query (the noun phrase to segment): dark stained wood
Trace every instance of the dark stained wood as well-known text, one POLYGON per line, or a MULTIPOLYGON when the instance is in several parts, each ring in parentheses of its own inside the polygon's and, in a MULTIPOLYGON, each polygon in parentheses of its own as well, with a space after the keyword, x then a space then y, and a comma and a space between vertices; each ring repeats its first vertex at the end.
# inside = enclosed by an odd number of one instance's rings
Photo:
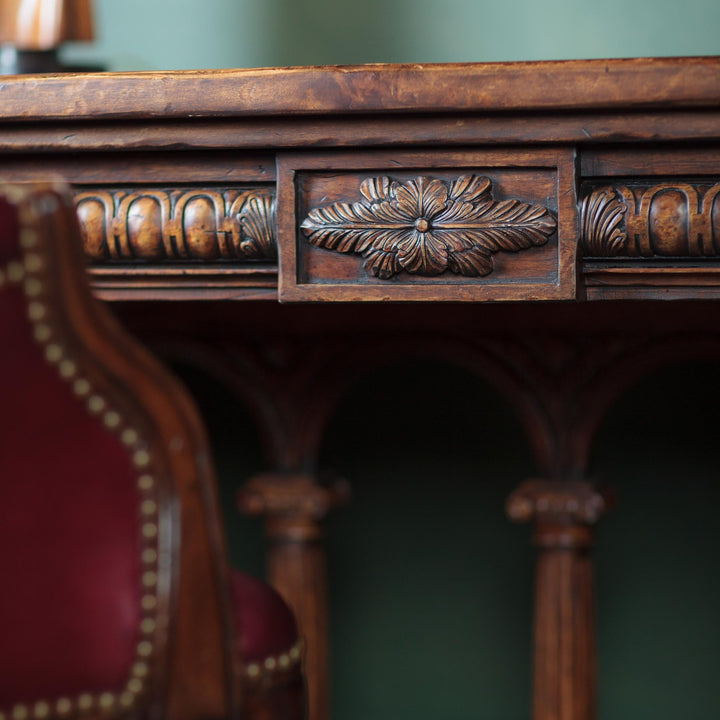
MULTIPOLYGON (((492 197, 492 180, 484 175, 467 174, 446 180, 440 179, 435 173, 402 180, 386 175, 364 178, 359 186, 363 199, 355 203, 339 202, 312 207, 299 227, 311 246, 346 253, 352 252, 366 258, 362 268, 369 277, 389 280, 404 272, 418 278, 442 275, 448 272, 467 278, 490 275, 494 268, 493 253, 519 251, 546 245, 558 227, 555 217, 546 206, 521 202, 516 198, 500 201, 492 197)), ((300 239, 297 246, 298 255, 311 249, 300 239)))
MULTIPOLYGON (((67 177, 80 195, 107 193, 113 201, 90 214, 108 241, 123 243, 133 252, 96 256, 91 275, 97 294, 117 303, 126 322, 155 347, 201 365, 221 379, 250 407, 262 434, 268 471, 286 475, 281 491, 295 490, 295 511, 283 514, 273 503, 279 487, 256 479, 247 486, 268 523, 270 574, 294 605, 306 634, 312 720, 328 719, 324 555, 319 518, 309 506, 319 493, 317 453, 338 399, 369 369, 420 355, 468 368, 497 387, 517 410, 543 486, 522 486, 515 499, 534 513, 539 547, 535 617, 534 720, 592 720, 595 716, 595 664, 590 520, 568 510, 552 515, 540 502, 596 495, 586 481, 595 434, 611 404, 638 378, 660 366, 688 358, 720 359, 720 290, 718 186, 720 182, 720 57, 474 65, 382 66, 9 78, 0 79, 0 177, 28 181, 50 174, 67 177), (385 176, 405 185, 421 177, 451 185, 466 174, 490 179, 488 202, 516 201, 545 208, 557 221, 564 255, 558 263, 556 239, 516 253, 494 252, 492 269, 468 292, 463 275, 400 272, 384 279, 363 270, 364 257, 309 244, 306 221, 363 201, 362 182, 385 176), (176 213, 143 211, 138 227, 151 244, 130 243, 120 198, 209 192, 259 193, 276 199, 279 263, 223 253, 224 244, 242 237, 240 220, 227 204, 207 205, 190 229, 204 250, 192 263, 172 244, 186 241, 176 213), (310 278, 313 307, 277 305, 277 298, 311 300, 291 287, 310 278), (399 302, 338 303, 339 299, 399 302)), ((377 217, 380 202, 397 202, 397 195, 379 193, 356 211, 377 217)), ((428 258, 410 269, 440 270, 444 259, 428 258)))
POLYGON ((137 189, 97 188, 76 194, 75 198, 86 257, 93 263, 112 261, 131 262, 136 260, 163 263, 202 261, 275 260, 277 256, 275 229, 275 196, 269 188, 246 190, 211 186, 204 188, 155 188, 137 189))
POLYGON ((581 200, 580 239, 585 257, 611 257, 682 258, 715 257, 720 251, 720 185, 717 175, 702 181, 647 183, 636 182, 631 185, 617 184, 593 189, 581 200))
POLYGON ((581 158, 580 172, 582 177, 593 178, 607 178, 619 176, 687 176, 695 179, 700 176, 717 174, 720 163, 720 149, 717 145, 697 143, 692 145, 676 145, 667 141, 661 144, 653 142, 646 147, 639 145, 584 148, 581 158))
POLYGON ((446 110, 421 116, 373 113, 356 116, 343 116, 340 124, 334 116, 246 118, 164 121, 162 117, 146 119, 140 123, 59 120, 48 124, 38 123, 39 117, 28 124, 1 120, 3 146, 12 152, 91 150, 95 151, 188 149, 249 148, 261 150, 267 148, 408 146, 424 144, 440 147, 518 143, 619 143, 652 142, 659 137, 677 141, 718 140, 717 110, 640 111, 632 110, 601 113, 590 111, 562 114, 552 113, 492 113, 486 112, 458 113, 449 105, 446 110))
POLYGON ((385 65, 166 72, 95 74, 42 78, 42 99, 32 96, 37 80, 23 77, 3 84, 3 106, 0 117, 7 120, 58 119, 223 117, 232 116, 388 112, 428 113, 447 106, 465 112, 639 109, 661 107, 668 109, 717 108, 720 95, 720 59, 714 58, 600 60, 485 64, 385 65))
POLYGON ((206 300, 274 300, 277 296, 277 267, 261 265, 235 267, 206 265, 200 268, 174 267, 144 267, 136 265, 120 264, 116 266, 95 267, 88 270, 96 294, 104 300, 116 301, 123 300, 163 300, 182 301, 195 300, 200 293, 206 300))
POLYGON ((583 279, 586 299, 595 301, 600 300, 654 299, 681 300, 717 299, 720 295, 720 266, 707 264, 700 265, 691 262, 650 266, 643 264, 634 264, 586 263, 583 270, 583 279))
POLYGON ((517 522, 535 521, 534 543, 538 549, 536 589, 534 653, 534 717, 553 718, 560 720, 592 719, 596 717, 596 655, 593 568, 589 553, 592 543, 591 527, 608 507, 609 498, 598 492, 588 482, 563 482, 529 481, 520 486, 508 500, 507 509, 509 517, 517 522))
POLYGON ((342 481, 337 481, 328 487, 320 485, 313 476, 297 473, 275 473, 261 475, 250 479, 239 493, 239 508, 244 513, 264 516, 268 545, 267 562, 268 578, 295 611, 301 636, 309 638, 305 659, 305 666, 308 678, 309 717, 326 717, 330 714, 329 632, 328 621, 326 560, 321 522, 331 509, 349 500, 349 486, 342 481))
POLYGON ((576 202, 573 193, 556 193, 573 173, 572 154, 565 148, 542 151, 442 152, 280 155, 278 165, 278 241, 280 257, 280 301, 351 301, 569 299, 575 295, 576 202), (476 259, 471 265, 459 258, 473 252, 476 259), (365 261, 350 252, 358 246, 365 261), (328 236, 323 228, 336 229, 328 236), (329 252, 328 245, 341 253, 329 252))
MULTIPOLYGON (((31 142, 22 153, 11 152, 3 155, 3 176, 22 182, 42 181, 48 177, 62 177, 79 190, 102 189, 156 188, 167 187, 168 183, 201 184, 208 186, 227 187, 242 183, 251 183, 255 188, 275 183, 275 156, 271 153, 242 150, 202 151, 187 154, 180 152, 169 152, 166 147, 140 144, 138 149, 133 148, 134 143, 125 135, 125 131, 132 130, 132 125, 115 128, 117 147, 105 142, 102 148, 86 143, 93 133, 83 124, 61 138, 58 144, 31 142), (75 147, 74 139, 81 143, 75 147)), ((11 138, 2 134, 2 153, 13 150, 11 138)), ((44 137, 46 141, 52 136, 53 127, 45 129, 44 137)), ((172 145, 172 139, 166 136, 164 146, 172 145)), ((149 133, 152 129, 143 125, 141 133, 149 133)), ((195 137, 202 137, 195 128, 195 137)))

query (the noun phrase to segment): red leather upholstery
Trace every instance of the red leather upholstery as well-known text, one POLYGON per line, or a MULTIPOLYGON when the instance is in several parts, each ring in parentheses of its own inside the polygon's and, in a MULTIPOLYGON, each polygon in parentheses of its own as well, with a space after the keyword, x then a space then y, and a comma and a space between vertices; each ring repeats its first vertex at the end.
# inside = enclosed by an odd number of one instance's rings
POLYGON ((242 572, 234 571, 231 577, 231 590, 234 602, 237 640, 244 663, 244 714, 250 720, 303 720, 307 714, 305 686, 301 662, 301 646, 294 617, 288 607, 276 591, 266 584, 242 572))
MULTIPOLYGON (((138 640, 140 570, 138 499, 128 451, 97 419, 91 416, 69 386, 44 359, 42 348, 33 338, 26 307, 27 301, 20 286, 5 284, 0 290, 0 575, 0 707, 76 693, 119 689, 126 680, 138 640)), ((20 257, 13 208, 0 197, 0 261, 3 266, 20 257)))
POLYGON ((231 589, 235 606, 236 634, 240 649, 241 656, 245 662, 262 661, 269 657, 289 652, 296 644, 298 640, 297 626, 292 613, 278 593, 267 584, 245 573, 235 570, 231 576, 231 589))

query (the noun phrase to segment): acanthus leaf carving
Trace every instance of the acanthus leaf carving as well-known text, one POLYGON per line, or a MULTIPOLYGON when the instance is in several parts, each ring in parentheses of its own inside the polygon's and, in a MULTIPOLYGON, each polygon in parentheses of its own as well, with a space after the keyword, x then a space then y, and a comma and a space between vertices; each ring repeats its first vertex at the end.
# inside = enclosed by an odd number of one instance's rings
POLYGON ((513 199, 500 201, 493 200, 491 179, 482 176, 464 175, 449 183, 439 179, 421 176, 401 183, 386 176, 365 179, 360 186, 361 201, 353 203, 341 202, 311 210, 301 226, 310 243, 318 247, 343 253, 355 253, 364 257, 366 270, 380 279, 389 279, 402 271, 423 276, 436 276, 448 271, 465 276, 483 276, 493 271, 493 254, 499 251, 514 252, 545 244, 556 230, 556 220, 547 208, 513 199))
POLYGON ((240 244, 240 254, 249 259, 276 259, 277 253, 275 234, 276 220, 276 207, 275 198, 269 194, 254 194, 249 196, 237 216, 244 233, 244 238, 240 244))
POLYGON ((592 193, 583 199, 581 206, 581 238, 586 254, 597 257, 617 255, 624 254, 627 244, 627 234, 624 230, 623 223, 627 208, 613 187, 604 187, 592 193))

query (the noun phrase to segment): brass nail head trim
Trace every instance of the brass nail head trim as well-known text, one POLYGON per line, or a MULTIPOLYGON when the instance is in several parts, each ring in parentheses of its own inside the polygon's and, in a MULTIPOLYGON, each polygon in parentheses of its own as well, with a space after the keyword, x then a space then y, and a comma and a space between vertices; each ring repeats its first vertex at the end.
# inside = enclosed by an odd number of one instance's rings
POLYGON ((88 410, 93 414, 98 414, 102 412, 105 408, 106 404, 105 399, 98 395, 93 395, 88 398, 87 402, 88 410))
POLYGON ((72 708, 72 704, 70 699, 64 697, 58 699, 55 706, 58 713, 62 715, 66 714, 70 712, 72 708))
POLYGON ((39 323, 34 326, 33 334, 37 342, 42 343, 46 342, 50 338, 52 333, 50 327, 43 323, 39 323))
POLYGON ((90 383, 84 378, 79 378, 74 382, 73 387, 73 391, 77 396, 82 397, 88 395, 91 389, 90 383))
POLYGON ((142 682, 139 678, 135 677, 128 681, 127 686, 128 690, 132 693, 137 694, 142 690, 143 686, 142 682))
POLYGON ((133 462, 136 467, 140 468, 144 467, 148 465, 150 461, 150 457, 149 453, 145 450, 137 450, 133 455, 133 462))
POLYGON ((37 297, 42 293, 43 289, 42 283, 37 278, 31 277, 25 281, 24 288, 25 292, 28 297, 37 297))
POLYGON ((26 271, 30 273, 34 273, 39 271, 43 266, 43 260, 42 256, 36 253, 27 253, 24 258, 24 263, 26 271))
POLYGON ((38 301, 31 301, 28 305, 28 316, 31 321, 36 322, 42 319, 46 314, 47 310, 46 306, 42 303, 38 301))
POLYGON ((79 696, 78 701, 78 707, 82 710, 86 710, 90 709, 93 705, 93 698, 90 694, 84 693, 79 696))
POLYGON ((45 348, 45 356, 48 362, 55 364, 59 362, 63 357, 63 350, 61 346, 56 343, 49 343, 45 348))
POLYGON ((119 413, 111 410, 111 411, 106 412, 103 418, 104 423, 107 428, 112 429, 116 428, 120 425, 121 419, 119 413))
POLYGON ((151 655, 152 651, 152 646, 150 642, 146 641, 142 641, 138 644, 137 651, 138 655, 142 657, 147 657, 151 655))
POLYGON ((20 262, 16 261, 10 261, 7 266, 7 277, 9 282, 14 284, 20 283, 23 279, 25 275, 25 268, 20 262))
POLYGON ((37 246, 39 239, 37 232, 31 228, 26 227, 20 230, 20 246, 25 250, 29 250, 34 248, 37 246))
POLYGON ((131 446, 135 444, 138 440, 139 436, 136 430, 132 428, 126 428, 121 434, 121 441, 127 446, 131 446))

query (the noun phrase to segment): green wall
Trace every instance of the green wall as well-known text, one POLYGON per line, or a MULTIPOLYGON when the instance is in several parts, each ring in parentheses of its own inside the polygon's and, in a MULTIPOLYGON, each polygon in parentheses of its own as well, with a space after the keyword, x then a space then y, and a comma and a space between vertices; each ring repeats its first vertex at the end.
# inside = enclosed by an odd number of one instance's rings
POLYGON ((720 402, 717 365, 699 364, 668 368, 641 381, 622 398, 606 420, 595 445, 593 469, 598 480, 610 483, 618 490, 618 506, 600 524, 597 537, 598 627, 600 671, 600 720, 655 718, 720 718, 720 622, 717 615, 720 604, 720 528, 717 511, 720 506, 720 479, 717 473, 720 459, 720 419, 717 412, 720 402))
POLYGON ((95 0, 98 42, 92 47, 77 47, 70 52, 74 59, 101 60, 112 70, 181 69, 387 62, 413 63, 530 60, 577 58, 720 54, 720 2, 716 0, 542 0, 352 0, 95 0))
MULTIPOLYGON (((424 404, 379 392, 372 377, 344 401, 325 444, 323 463, 346 475, 353 483, 354 501, 328 521, 335 718, 339 720, 455 719, 506 720, 529 717, 532 560, 528 530, 506 522, 502 509, 506 494, 533 470, 523 436, 506 402, 480 380, 421 361, 408 370, 417 382, 440 373, 449 392, 424 404), (372 425, 373 437, 392 439, 378 444, 364 430, 372 425)), ((716 517, 720 494, 717 472, 719 424, 711 410, 720 404, 715 367, 664 372, 636 386, 612 413, 598 441, 594 472, 618 488, 620 505, 600 526, 597 549, 601 720, 716 719, 720 714, 720 625, 720 574, 713 570, 720 546, 716 517)), ((476 0, 365 0, 358 2, 323 0, 96 0, 98 43, 67 50, 72 61, 105 62, 110 70, 176 69, 382 62, 449 62, 720 54, 720 2, 716 0, 579 0, 476 0)), ((233 498, 238 485, 263 466, 250 419, 225 390, 198 372, 184 367, 183 375, 196 393, 212 430, 233 560, 247 569, 262 573, 262 531, 258 521, 236 516, 233 498)))

